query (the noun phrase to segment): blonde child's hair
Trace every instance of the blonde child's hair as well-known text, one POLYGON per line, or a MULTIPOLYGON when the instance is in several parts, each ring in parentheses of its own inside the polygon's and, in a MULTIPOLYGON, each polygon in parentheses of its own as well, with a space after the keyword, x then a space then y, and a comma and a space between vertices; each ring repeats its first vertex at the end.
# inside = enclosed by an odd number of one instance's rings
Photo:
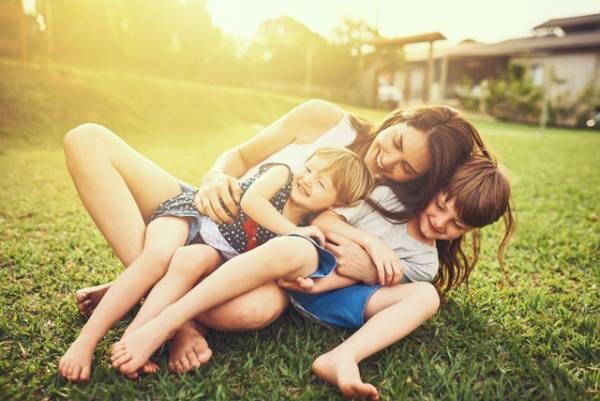
POLYGON ((330 175, 335 189, 337 193, 336 206, 350 206, 362 199, 365 195, 369 193, 374 184, 374 180, 363 159, 351 150, 344 148, 323 147, 316 150, 306 161, 315 156, 326 162, 325 166, 321 171, 330 175))

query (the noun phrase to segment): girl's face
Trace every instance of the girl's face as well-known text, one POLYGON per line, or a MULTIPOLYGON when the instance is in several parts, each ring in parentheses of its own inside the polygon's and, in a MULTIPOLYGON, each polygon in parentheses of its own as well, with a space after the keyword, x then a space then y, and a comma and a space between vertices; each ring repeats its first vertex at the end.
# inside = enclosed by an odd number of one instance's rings
POLYGON ((387 179, 398 182, 410 181, 423 175, 430 169, 431 159, 427 144, 427 135, 422 131, 402 123, 388 127, 380 132, 372 142, 364 157, 364 161, 376 180, 381 181, 387 179))
POLYGON ((430 202, 424 211, 419 214, 419 229, 426 238, 433 240, 452 240, 457 238, 474 228, 463 223, 458 217, 453 198, 449 200, 444 192, 439 192, 430 202))
POLYGON ((295 203, 303 207, 307 210, 317 212, 333 206, 337 199, 337 193, 330 175, 322 172, 326 165, 325 161, 316 156, 312 156, 305 164, 304 168, 294 174, 290 196, 295 203))

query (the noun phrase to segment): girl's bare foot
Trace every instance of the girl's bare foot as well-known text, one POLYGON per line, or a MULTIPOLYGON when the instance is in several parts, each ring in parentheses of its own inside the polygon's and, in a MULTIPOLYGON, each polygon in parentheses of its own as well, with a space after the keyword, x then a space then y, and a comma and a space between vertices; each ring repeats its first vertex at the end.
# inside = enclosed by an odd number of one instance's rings
POLYGON ((110 286, 111 282, 99 285, 85 288, 78 290, 75 294, 79 309, 81 314, 87 317, 91 316, 94 310, 110 286))
POLYGON ((132 374, 140 369, 149 359, 155 350, 159 348, 172 334, 171 330, 166 329, 167 325, 162 320, 159 316, 149 321, 123 338, 118 342, 113 345, 111 358, 113 367, 119 369, 123 374, 127 375, 132 374))
POLYGON ((91 365, 96 344, 93 342, 88 341, 84 338, 78 337, 71 345, 62 357, 59 363, 58 368, 60 375, 70 381, 87 381, 90 379, 91 371, 91 365))
POLYGON ((208 362, 212 355, 212 351, 209 347, 203 332, 199 329, 195 323, 190 321, 183 325, 177 332, 171 340, 169 346, 169 359, 168 366, 170 371, 178 373, 184 373, 196 368, 208 362))
POLYGON ((313 372, 322 379, 337 386, 345 397, 365 397, 374 400, 379 400, 379 395, 377 389, 372 385, 368 383, 364 383, 361 379, 357 363, 351 356, 342 352, 334 350, 320 356, 313 362, 312 367, 313 372))

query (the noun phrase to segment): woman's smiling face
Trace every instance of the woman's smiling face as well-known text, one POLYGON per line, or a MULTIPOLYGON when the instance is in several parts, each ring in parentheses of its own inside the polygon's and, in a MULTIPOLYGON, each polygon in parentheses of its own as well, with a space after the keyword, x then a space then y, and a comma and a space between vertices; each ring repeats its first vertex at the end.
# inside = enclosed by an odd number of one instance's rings
POLYGON ((400 122, 381 131, 372 142, 365 155, 364 160, 367 166, 375 178, 379 181, 386 179, 398 182, 406 182, 418 178, 427 172, 431 165, 431 157, 428 146, 426 133, 400 122))

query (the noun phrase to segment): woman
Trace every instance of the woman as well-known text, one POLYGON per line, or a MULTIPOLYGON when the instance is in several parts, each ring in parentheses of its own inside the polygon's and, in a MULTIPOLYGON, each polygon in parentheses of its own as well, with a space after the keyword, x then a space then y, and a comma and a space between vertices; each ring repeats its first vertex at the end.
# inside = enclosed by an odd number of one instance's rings
MULTIPOLYGON (((442 106, 432 106, 393 113, 375 131, 362 121, 349 116, 336 106, 322 101, 309 101, 295 108, 249 141, 223 154, 204 178, 197 200, 198 209, 216 221, 229 222, 231 218, 224 208, 235 215, 239 192, 236 177, 251 173, 252 168, 262 161, 282 161, 292 166, 304 160, 315 148, 323 146, 347 146, 363 156, 366 164, 378 180, 390 184, 398 198, 407 208, 394 216, 409 215, 423 208, 436 191, 446 182, 454 170, 473 150, 475 146, 484 147, 477 131, 453 110, 442 106)), ((65 152, 69 169, 84 205, 125 266, 139 255, 147 219, 160 203, 180 192, 179 182, 135 151, 104 127, 88 124, 73 129, 65 138, 65 152)), ((287 295, 274 284, 267 284, 205 313, 198 319, 209 327, 221 330, 255 329, 269 324, 284 310, 288 302, 287 295)), ((170 366, 172 370, 185 371, 207 360, 211 355, 200 328, 189 322, 176 334, 171 345, 170 366)), ((374 282, 377 276, 369 258, 361 248, 337 236, 328 248, 338 257, 339 273, 361 281, 374 282)), ((400 295, 414 324, 406 327, 406 335, 436 312, 440 300, 434 287, 426 283, 406 283, 400 295)), ((61 374, 72 380, 88 380, 93 350, 83 341, 72 346, 61 361, 61 374)), ((83 312, 90 312, 107 287, 105 286, 79 292, 78 301, 83 312)), ((385 271, 383 279, 386 284, 397 284, 398 271, 385 271)), ((383 216, 390 213, 381 209, 383 216)))

